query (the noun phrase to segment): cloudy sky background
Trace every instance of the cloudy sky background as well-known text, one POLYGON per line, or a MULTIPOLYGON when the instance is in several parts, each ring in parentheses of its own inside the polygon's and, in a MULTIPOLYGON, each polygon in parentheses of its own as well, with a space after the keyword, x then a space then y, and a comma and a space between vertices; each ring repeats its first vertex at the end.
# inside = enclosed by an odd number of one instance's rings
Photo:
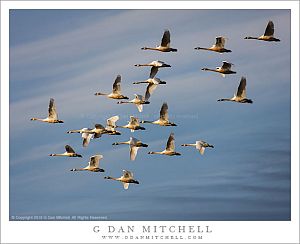
POLYGON ((10 215, 83 215, 106 216, 109 220, 290 220, 290 114, 290 56, 290 11, 286 10, 11 10, 10 18, 10 215), (114 115, 120 115, 119 125, 126 124, 131 114, 150 121, 158 118, 161 105, 166 101, 169 106, 170 119, 179 126, 168 128, 145 124, 147 130, 133 132, 121 128, 122 136, 104 136, 91 142, 88 148, 82 148, 80 134, 66 134, 67 130, 93 126, 96 122, 104 124, 107 118, 114 115), (144 106, 144 113, 139 113, 134 105, 118 105, 115 100, 93 96, 95 92, 110 92, 115 78, 119 73, 122 77, 122 93, 132 98, 134 93, 145 94, 145 85, 131 85, 135 81, 148 78, 150 68, 133 67, 137 63, 145 63, 159 59, 173 66, 159 70, 157 77, 167 81, 167 85, 158 87, 150 100, 152 104, 144 106), (218 103, 216 99, 233 96, 242 75, 247 78, 247 94, 254 104, 218 103), (144 46, 159 45, 164 29, 169 29, 171 33, 171 45, 178 49, 178 53, 163 53, 139 50, 144 46), (134 163, 129 160, 129 151, 126 145, 112 147, 112 142, 128 140, 131 135, 150 145, 140 150, 134 163), (55 99, 59 117, 66 123, 53 125, 30 120, 31 117, 46 117, 50 96, 55 99), (101 165, 106 173, 70 172, 70 168, 86 166, 90 156, 99 153, 104 155, 101 165), (275 27, 275 36, 282 42, 270 43, 242 39, 247 35, 258 36, 263 34, 268 20, 273 20, 275 27), (140 185, 131 185, 126 192, 120 183, 102 179, 107 175, 118 177, 122 174, 122 169, 132 170, 140 185), (193 50, 196 46, 210 47, 218 35, 227 36, 226 47, 234 52, 225 54, 193 50), (163 151, 170 132, 175 132, 176 151, 183 153, 181 157, 170 157, 158 155, 148 155, 147 151, 163 151), (224 59, 235 64, 232 69, 238 73, 224 78, 215 73, 201 71, 201 67, 219 67, 224 59), (201 139, 215 145, 215 149, 207 149, 203 157, 193 148, 181 148, 181 143, 192 143, 201 139), (71 145, 84 158, 50 158, 47 154, 63 152, 66 144, 71 145))

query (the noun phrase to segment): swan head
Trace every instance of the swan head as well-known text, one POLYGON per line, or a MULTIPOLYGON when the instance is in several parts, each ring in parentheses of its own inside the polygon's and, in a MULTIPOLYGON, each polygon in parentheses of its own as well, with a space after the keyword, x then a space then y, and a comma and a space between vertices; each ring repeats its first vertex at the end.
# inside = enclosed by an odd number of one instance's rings
POLYGON ((57 120, 57 123, 63 123, 65 122, 61 120, 57 120))
POLYGON ((148 48, 146 47, 142 47, 141 50, 146 50, 148 48))
POLYGON ((74 168, 69 171, 76 171, 76 169, 74 168))

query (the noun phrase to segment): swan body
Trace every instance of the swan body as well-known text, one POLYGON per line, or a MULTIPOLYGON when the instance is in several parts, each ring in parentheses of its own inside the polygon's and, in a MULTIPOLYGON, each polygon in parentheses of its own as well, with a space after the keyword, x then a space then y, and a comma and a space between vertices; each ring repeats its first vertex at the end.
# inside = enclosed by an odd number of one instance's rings
POLYGON ((99 92, 95 93, 94 95, 98 96, 101 95, 107 96, 108 98, 115 99, 129 99, 128 97, 121 94, 121 77, 122 76, 118 75, 115 80, 113 84, 113 89, 112 93, 108 94, 103 93, 99 92))
POLYGON ((37 118, 31 118, 31 121, 36 121, 34 120, 48 123, 64 123, 64 121, 58 119, 58 116, 56 111, 56 107, 54 101, 53 97, 52 99, 51 97, 50 100, 48 110, 48 117, 43 119, 37 118))
POLYGON ((143 110, 143 104, 150 104, 150 102, 141 95, 135 94, 134 93, 135 97, 135 98, 129 101, 120 101, 116 103, 119 104, 130 104, 128 103, 135 104, 137 107, 139 112, 142 112, 143 110))
POLYGON ((221 36, 217 37, 216 38, 216 42, 213 46, 208 48, 198 47, 194 48, 197 50, 205 50, 217 52, 219 53, 232 52, 231 50, 227 49, 224 47, 225 43, 225 38, 221 36))
POLYGON ((155 77, 157 73, 159 68, 154 66, 151 69, 150 74, 148 79, 144 81, 134 82, 133 83, 133 84, 137 84, 146 83, 156 85, 162 84, 166 84, 166 82, 161 80, 161 79, 155 77))
POLYGON ((176 156, 182 155, 181 154, 175 151, 175 142, 174 133, 171 133, 168 139, 167 144, 165 150, 164 150, 160 152, 155 152, 151 151, 147 153, 150 154, 157 154, 171 156, 177 155, 176 156))
POLYGON ((114 145, 118 145, 125 144, 129 145, 130 151, 130 160, 135 160, 138 150, 141 147, 148 147, 148 145, 143 143, 139 140, 133 137, 130 137, 130 140, 125 142, 118 142, 111 144, 114 145))
POLYGON ((274 37, 274 23, 271 21, 269 21, 265 30, 265 33, 262 35, 258 37, 253 37, 249 36, 244 38, 245 39, 252 39, 264 41, 273 42, 271 41, 277 42, 281 41, 280 40, 274 37))
POLYGON ((121 177, 117 178, 116 178, 109 176, 104 177, 104 179, 108 179, 112 180, 119 181, 124 184, 123 185, 124 189, 127 190, 129 188, 129 184, 139 184, 139 182, 138 181, 134 179, 133 174, 133 173, 127 170, 123 170, 123 175, 121 177))
POLYGON ((85 132, 88 131, 93 130, 89 128, 81 128, 83 129, 75 130, 71 130, 66 133, 80 133, 83 139, 82 145, 84 146, 82 147, 86 147, 88 146, 90 141, 94 136, 93 134, 87 133, 85 132))
POLYGON ((105 170, 100 168, 99 165, 99 161, 104 157, 101 155, 95 155, 91 157, 90 156, 90 161, 88 162, 88 166, 87 166, 84 168, 74 168, 69 171, 83 171, 100 172, 105 172, 105 170))
POLYGON ((71 146, 67 145, 65 147, 66 152, 59 154, 51 154, 48 156, 59 156, 74 157, 82 157, 82 155, 75 153, 75 152, 71 146))
POLYGON ((157 60, 151 62, 150 63, 144 64, 136 64, 133 66, 139 67, 146 66, 150 66, 160 68, 167 67, 171 67, 171 65, 165 63, 165 62, 157 60))
POLYGON ((136 130, 145 130, 145 128, 140 126, 138 118, 134 117, 135 116, 130 116, 130 120, 127 125, 121 126, 115 126, 117 127, 130 129, 132 133, 133 132, 136 130))
POLYGON ((165 30, 161 41, 161 44, 155 47, 144 47, 140 49, 145 50, 152 50, 164 52, 177 52, 177 49, 171 48, 170 45, 170 34, 169 30, 165 30))
POLYGON ((252 103, 254 102, 250 99, 246 98, 246 78, 244 77, 242 77, 239 85, 237 91, 232 98, 224 98, 216 100, 218 101, 229 101, 241 103, 252 103))
POLYGON ((95 127, 93 129, 85 128, 78 130, 71 130, 66 133, 80 133, 93 134, 93 138, 98 138, 102 136, 102 134, 106 134, 107 132, 107 130, 100 124, 95 124, 95 127))
POLYGON ((158 120, 154 121, 141 121, 141 123, 149 123, 158 125, 163 126, 178 126, 174 123, 169 121, 168 111, 168 107, 167 103, 163 103, 163 104, 160 111, 160 118, 158 120))
POLYGON ((194 144, 183 144, 180 146, 191 146, 196 147, 196 148, 200 153, 202 155, 204 154, 205 148, 209 147, 214 148, 214 146, 204 141, 196 141, 196 143, 194 144))
POLYGON ((236 74, 236 72, 231 70, 231 67, 233 64, 226 61, 221 62, 223 63, 221 67, 216 67, 216 69, 204 68, 201 69, 204 71, 210 71, 220 73, 224 78, 226 74, 236 74))

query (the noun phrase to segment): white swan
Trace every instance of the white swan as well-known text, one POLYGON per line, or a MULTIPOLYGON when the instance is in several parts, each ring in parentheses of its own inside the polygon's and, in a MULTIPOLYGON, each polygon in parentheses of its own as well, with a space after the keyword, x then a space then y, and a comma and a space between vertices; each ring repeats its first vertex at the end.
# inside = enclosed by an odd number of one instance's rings
POLYGON ((83 171, 100 172, 105 172, 105 170, 100 168, 99 165, 99 161, 104 157, 101 155, 95 155, 91 157, 90 156, 90 161, 88 162, 88 166, 87 166, 84 168, 74 168, 69 171, 83 171))
POLYGON ((145 130, 145 128, 140 126, 139 121, 139 119, 133 116, 130 116, 130 120, 127 125, 121 126, 117 126, 119 125, 115 126, 121 128, 126 128, 131 130, 131 132, 134 132, 136 130, 145 130))
POLYGON ((121 94, 121 77, 119 74, 116 78, 114 83, 113 84, 113 89, 112 93, 108 94, 103 93, 99 92, 95 93, 96 96, 101 95, 107 96, 108 98, 115 99, 129 99, 128 97, 121 94))
POLYGON ((221 77, 225 77, 226 74, 236 74, 236 72, 231 70, 231 67, 233 64, 226 61, 223 61, 221 67, 216 67, 216 69, 204 68, 201 69, 204 71, 210 71, 219 73, 223 76, 221 77))
POLYGON ((200 153, 202 155, 204 154, 205 148, 209 147, 214 148, 214 146, 204 141, 196 141, 196 143, 194 144, 183 144, 180 146, 191 146, 196 147, 196 148, 200 153))
POLYGON ((232 52, 231 50, 227 49, 223 46, 225 46, 225 37, 219 36, 220 37, 216 37, 216 42, 213 46, 208 48, 198 47, 194 48, 197 50, 205 50, 217 52, 221 53, 228 52, 232 52))
POLYGON ((152 151, 147 153, 150 154, 159 154, 163 155, 172 156, 176 155, 177 156, 181 155, 181 154, 175 151, 175 142, 174 133, 171 133, 169 137, 167 142, 166 149, 160 152, 154 152, 152 151))
POLYGON ((265 33, 262 35, 258 37, 253 37, 249 36, 244 38, 245 39, 254 39, 258 40, 267 41, 271 42, 272 41, 278 42, 281 41, 273 36, 274 34, 274 23, 271 21, 269 21, 265 30, 265 33))
POLYGON ((123 183, 123 188, 127 190, 129 186, 129 184, 139 184, 139 182, 138 181, 134 179, 133 174, 133 173, 127 170, 123 170, 123 175, 121 176, 122 177, 116 178, 109 176, 104 177, 104 179, 109 179, 119 181, 123 183))
POLYGON ((140 122, 142 123, 149 123, 158 125, 163 126, 178 126, 174 123, 169 121, 168 110, 168 106, 166 102, 162 105, 160 112, 160 118, 158 120, 154 121, 146 121, 144 120, 140 122))
POLYGON ((66 152, 58 154, 51 154, 48 156, 59 156, 74 157, 82 157, 82 155, 75 153, 75 152, 71 146, 67 145, 65 147, 66 152))
POLYGON ((133 137, 132 138, 131 136, 129 141, 121 142, 116 142, 111 145, 118 145, 125 144, 129 145, 130 151, 130 160, 135 160, 138 150, 141 147, 148 147, 148 145, 143 143, 139 140, 133 137))
POLYGON ((58 116, 56 111, 56 107, 54 101, 54 99, 52 98, 50 98, 49 106, 48 111, 48 117, 43 119, 37 118, 31 118, 32 121, 36 120, 38 121, 50 123, 64 123, 64 121, 60 120, 58 120, 58 116))
POLYGON ((252 103, 254 102, 250 99, 246 98, 246 78, 244 77, 242 77, 239 85, 237 91, 232 98, 224 98, 216 100, 218 101, 229 101, 241 103, 252 103))
POLYGON ((155 47, 144 47, 140 49, 145 50, 154 50, 164 52, 177 52, 177 49, 171 48, 170 45, 170 34, 169 30, 165 30, 161 41, 161 44, 155 47))

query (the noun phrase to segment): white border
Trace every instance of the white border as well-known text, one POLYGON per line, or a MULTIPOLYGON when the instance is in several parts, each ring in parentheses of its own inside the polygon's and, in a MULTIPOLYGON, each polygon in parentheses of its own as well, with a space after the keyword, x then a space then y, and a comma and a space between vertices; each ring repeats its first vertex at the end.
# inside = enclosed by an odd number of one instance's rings
MULTIPOLYGON (((89 1, 48 1, 44 2, 32 1, 7 1, 1 3, 1 111, 1 235, 1 241, 5 243, 78 243, 97 243, 101 242, 116 243, 116 240, 102 240, 101 237, 107 229, 107 225, 119 226, 134 225, 138 228, 142 225, 193 225, 210 226, 212 233, 203 234, 203 240, 190 240, 191 243, 289 243, 299 243, 299 1, 249 1, 245 2, 237 1, 200 1, 187 1, 183 2, 177 1, 150 1, 146 2, 132 1, 105 1, 101 2, 89 1), (137 221, 133 222, 127 221, 100 222, 92 221, 73 222, 69 221, 65 222, 53 221, 46 222, 8 221, 9 217, 9 145, 8 141, 9 135, 9 81, 9 9, 82 9, 200 9, 254 9, 291 9, 291 51, 291 57, 292 61, 291 68, 291 126, 292 132, 291 136, 292 144, 291 152, 292 160, 291 180, 292 194, 291 202, 292 206, 292 220, 283 222, 273 221, 258 221, 246 222, 232 221, 228 222, 202 221, 178 221, 174 222, 160 221, 153 222, 137 221), (92 232, 95 225, 101 225, 101 234, 92 232)), ((122 239, 122 243, 152 243, 156 240, 142 240, 122 239)), ((181 240, 164 240, 160 239, 155 242, 176 243, 184 242, 181 240)))

